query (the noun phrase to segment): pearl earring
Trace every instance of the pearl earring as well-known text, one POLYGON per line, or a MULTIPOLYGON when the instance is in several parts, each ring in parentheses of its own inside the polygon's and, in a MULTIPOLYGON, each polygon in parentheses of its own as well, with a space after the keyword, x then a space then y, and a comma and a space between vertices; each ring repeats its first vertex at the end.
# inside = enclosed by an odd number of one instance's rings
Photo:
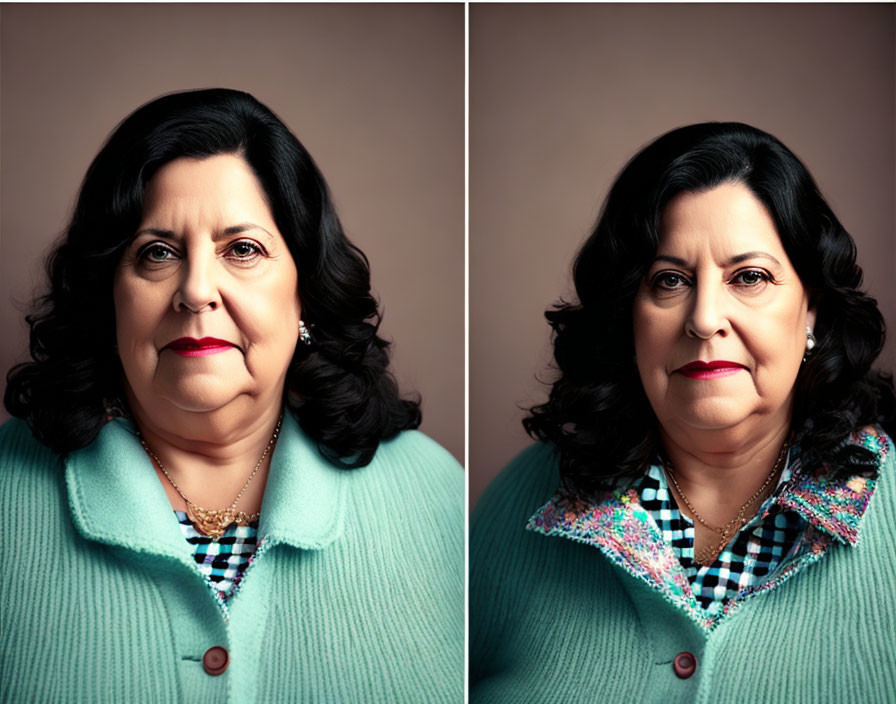
POLYGON ((817 340, 813 332, 812 328, 807 326, 806 329, 806 334, 807 338, 804 356, 803 357, 804 363, 817 345, 817 340))
POLYGON ((303 320, 299 320, 299 338, 302 343, 306 345, 311 345, 312 341, 312 338, 310 333, 303 320))

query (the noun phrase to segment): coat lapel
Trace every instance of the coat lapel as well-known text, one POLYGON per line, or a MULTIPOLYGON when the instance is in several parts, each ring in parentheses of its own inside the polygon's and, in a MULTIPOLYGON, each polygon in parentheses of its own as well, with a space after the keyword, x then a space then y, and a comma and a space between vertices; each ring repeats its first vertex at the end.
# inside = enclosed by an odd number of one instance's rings
MULTIPOLYGON (((705 629, 710 629, 746 597, 771 589, 785 581, 803 567, 819 559, 828 548, 832 538, 849 545, 858 544, 860 523, 877 483, 876 472, 871 476, 855 476, 845 479, 826 479, 823 471, 809 472, 800 467, 798 453, 793 466, 793 478, 784 488, 778 502, 781 506, 795 511, 808 522, 807 530, 775 572, 763 583, 743 593, 727 604, 721 614, 712 619, 699 605, 692 591, 686 574, 649 513, 641 504, 637 490, 629 486, 605 492, 587 500, 561 491, 530 518, 526 529, 549 536, 559 536, 597 547, 606 557, 636 578, 651 586, 705 629)), ((890 438, 873 427, 867 427, 850 436, 849 442, 860 445, 878 454, 878 466, 882 467, 891 449, 890 438)))
POLYGON ((192 561, 190 547, 184 539, 169 501, 148 457, 140 444, 132 425, 124 419, 117 419, 106 423, 93 443, 82 449, 69 454, 65 462, 65 476, 70 508, 75 526, 85 538, 110 545, 119 546, 140 552, 171 557, 188 564, 192 561))
POLYGON ((260 520, 259 535, 271 543, 283 543, 304 549, 323 549, 342 535, 344 528, 345 496, 349 472, 335 467, 322 457, 315 443, 304 434, 291 413, 285 413, 281 435, 273 459, 264 498, 260 520))
POLYGON ((560 536, 597 547, 605 556, 633 576, 661 592, 666 599, 698 621, 704 620, 705 616, 694 595, 686 575, 670 546, 663 541, 662 535, 651 515, 640 503, 637 491, 633 488, 622 488, 601 494, 590 502, 562 493, 558 494, 534 514, 527 525, 527 529, 550 536, 560 536))
MULTIPOLYGON (((795 471, 795 479, 781 497, 778 504, 797 512, 809 523, 842 543, 854 546, 858 543, 860 523, 877 485, 877 471, 869 476, 856 475, 845 479, 830 479, 824 476, 824 467, 816 471, 795 471)), ((878 466, 882 467, 892 449, 890 439, 874 427, 870 426, 850 435, 850 443, 862 446, 878 455, 878 466)))
MULTIPOLYGON (((106 423, 93 444, 69 455, 65 462, 65 476, 70 508, 75 525, 84 538, 141 552, 171 557, 192 565, 191 548, 185 540, 164 490, 130 423, 122 418, 106 423)), ((315 444, 304 435, 291 413, 286 413, 268 477, 258 535, 271 545, 282 542, 303 549, 322 549, 341 535, 343 528, 345 474, 322 458, 315 444)))

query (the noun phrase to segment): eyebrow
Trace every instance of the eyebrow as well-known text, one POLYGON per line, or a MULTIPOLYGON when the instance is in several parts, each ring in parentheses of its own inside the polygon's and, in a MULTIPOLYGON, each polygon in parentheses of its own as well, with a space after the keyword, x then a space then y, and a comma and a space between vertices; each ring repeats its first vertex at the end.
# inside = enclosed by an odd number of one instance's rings
MULTIPOLYGON (((759 251, 752 251, 733 256, 728 261, 724 263, 724 266, 729 266, 743 262, 752 259, 758 258, 770 260, 779 267, 782 267, 780 261, 773 256, 765 252, 759 251)), ((657 255, 653 262, 662 261, 668 262, 683 267, 687 267, 688 263, 683 259, 669 255, 657 255)))
MULTIPOLYGON (((275 239, 273 234, 262 227, 253 223, 241 223, 226 228, 213 236, 214 241, 252 230, 259 230, 268 235, 271 239, 275 239)), ((174 231, 156 228, 143 228, 135 233, 134 238, 144 234, 149 234, 169 239, 176 240, 177 237, 174 231)))

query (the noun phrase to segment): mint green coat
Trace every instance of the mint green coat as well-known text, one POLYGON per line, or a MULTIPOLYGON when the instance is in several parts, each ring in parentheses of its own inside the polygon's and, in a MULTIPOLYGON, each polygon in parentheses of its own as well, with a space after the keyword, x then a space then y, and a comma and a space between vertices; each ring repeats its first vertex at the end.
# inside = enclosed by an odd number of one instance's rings
POLYGON ((240 703, 297 702, 461 702, 463 698, 463 473, 453 457, 422 433, 411 431, 381 445, 369 467, 345 472, 330 466, 287 413, 269 474, 259 526, 259 548, 237 592, 223 610, 195 563, 163 489, 130 426, 122 420, 107 423, 94 443, 62 462, 33 438, 23 422, 13 419, 0 429, 0 508, 4 526, 0 540, 0 702, 240 703), (202 666, 203 654, 214 645, 227 648, 230 664, 224 673, 213 677, 202 666))
POLYGON ((762 584, 740 594, 718 618, 708 619, 698 607, 681 568, 647 512, 624 486, 593 502, 566 501, 554 495, 560 480, 551 447, 539 444, 520 454, 488 488, 473 513, 470 550, 470 704, 518 704, 522 702, 620 702, 670 704, 863 704, 896 702, 896 458, 890 439, 871 430, 853 438, 878 453, 880 468, 878 479, 824 480, 810 471, 781 498, 811 524, 794 553, 762 584), (684 652, 696 657, 696 669, 684 679, 676 672, 675 658, 684 652))

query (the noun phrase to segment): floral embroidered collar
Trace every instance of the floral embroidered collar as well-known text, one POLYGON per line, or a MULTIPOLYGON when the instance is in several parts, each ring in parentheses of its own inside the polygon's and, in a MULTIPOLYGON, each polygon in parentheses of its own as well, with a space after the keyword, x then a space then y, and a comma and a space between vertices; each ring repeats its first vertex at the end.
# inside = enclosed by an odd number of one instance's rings
MULTIPOLYGON (((714 616, 709 616, 698 604, 684 570, 650 514, 640 503, 639 492, 632 486, 621 486, 601 494, 589 500, 561 491, 531 517, 526 529, 549 536, 560 536, 597 547, 613 562, 659 591, 708 632, 746 597, 778 586, 802 567, 820 559, 834 540, 853 546, 858 543, 860 523, 877 484, 877 472, 870 476, 855 476, 845 479, 829 479, 817 473, 801 470, 798 453, 793 453, 792 463, 793 477, 781 490, 776 502, 783 508, 795 511, 807 522, 807 529, 788 555, 766 581, 741 593, 714 616)), ((877 454, 879 469, 891 450, 891 442, 886 434, 874 427, 869 426, 851 435, 849 442, 861 445, 877 454)))

